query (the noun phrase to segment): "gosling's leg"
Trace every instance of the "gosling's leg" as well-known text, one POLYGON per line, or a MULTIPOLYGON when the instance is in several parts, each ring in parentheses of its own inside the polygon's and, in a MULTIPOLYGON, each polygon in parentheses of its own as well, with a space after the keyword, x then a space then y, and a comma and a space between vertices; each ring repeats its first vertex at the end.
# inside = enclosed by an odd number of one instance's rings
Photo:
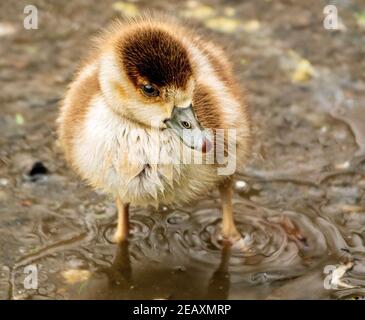
POLYGON ((223 221, 222 234, 225 240, 234 248, 244 252, 251 252, 250 246, 246 238, 242 238, 235 225, 233 217, 232 202, 233 193, 232 186, 232 181, 230 180, 220 186, 219 189, 221 198, 223 214, 223 221))
POLYGON ((219 186, 219 190, 221 199, 222 209, 223 213, 222 232, 223 237, 230 242, 234 242, 240 240, 241 236, 237 229, 233 218, 232 201, 233 192, 232 187, 232 183, 230 179, 228 181, 219 186))
POLYGON ((119 197, 116 199, 116 203, 118 214, 118 221, 117 228, 116 232, 114 236, 114 242, 119 243, 126 241, 129 233, 129 205, 127 202, 126 204, 121 201, 119 197))

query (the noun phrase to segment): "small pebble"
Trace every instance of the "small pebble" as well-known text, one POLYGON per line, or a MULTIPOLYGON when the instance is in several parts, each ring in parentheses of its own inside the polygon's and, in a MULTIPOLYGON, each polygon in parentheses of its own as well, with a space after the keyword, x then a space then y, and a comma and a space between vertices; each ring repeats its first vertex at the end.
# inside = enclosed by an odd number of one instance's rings
POLYGON ((0 178, 0 186, 3 187, 7 186, 9 181, 8 180, 4 178, 0 178))
POLYGON ((243 192, 248 190, 248 183, 242 180, 239 180, 235 182, 235 190, 239 192, 243 192))
POLYGON ((323 126, 320 128, 320 132, 323 133, 329 132, 328 131, 328 127, 327 126, 323 126))
POLYGON ((345 162, 338 164, 335 165, 335 168, 339 170, 342 170, 350 168, 350 161, 345 161, 345 162))

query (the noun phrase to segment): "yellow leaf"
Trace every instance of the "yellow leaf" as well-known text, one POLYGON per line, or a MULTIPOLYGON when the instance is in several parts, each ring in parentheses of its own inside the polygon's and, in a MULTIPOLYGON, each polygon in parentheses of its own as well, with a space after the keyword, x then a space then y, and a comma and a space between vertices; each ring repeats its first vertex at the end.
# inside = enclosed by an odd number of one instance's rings
POLYGON ((215 14, 215 10, 211 7, 207 5, 203 5, 192 2, 190 2, 189 8, 181 12, 181 16, 188 18, 192 18, 200 20, 203 20, 207 18, 211 17, 215 14))
POLYGON ((129 17, 133 17, 138 15, 139 13, 137 6, 131 3, 124 2, 120 1, 113 3, 113 9, 123 14, 124 16, 129 17))
POLYGON ((238 29, 239 25, 239 21, 235 19, 226 17, 218 17, 209 19, 205 22, 205 26, 211 29, 227 33, 231 33, 236 31, 238 29))
POLYGON ((89 270, 85 270, 69 269, 70 270, 63 271, 62 274, 63 277, 68 284, 74 284, 80 282, 82 282, 88 280, 90 277, 91 273, 89 270))
POLYGON ((234 8, 230 7, 226 7, 225 9, 224 7, 224 14, 227 16, 231 17, 235 15, 235 11, 236 12, 234 8))
POLYGON ((292 75, 292 81, 298 83, 307 81, 311 79, 315 74, 315 73, 314 69, 309 61, 305 59, 301 59, 297 64, 295 69, 292 75))
POLYGON ((23 116, 19 113, 18 112, 15 116, 15 122, 19 125, 23 125, 25 121, 24 120, 23 116))
POLYGON ((244 30, 248 32, 253 32, 259 30, 260 26, 260 22, 257 20, 251 20, 247 22, 242 25, 244 30))

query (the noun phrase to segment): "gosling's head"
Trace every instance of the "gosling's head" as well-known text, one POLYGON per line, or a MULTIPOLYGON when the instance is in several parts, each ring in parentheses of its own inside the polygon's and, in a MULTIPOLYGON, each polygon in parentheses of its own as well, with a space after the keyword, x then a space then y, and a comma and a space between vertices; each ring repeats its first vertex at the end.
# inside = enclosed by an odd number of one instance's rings
MULTIPOLYGON (((166 30, 150 24, 135 27, 122 31, 120 36, 114 36, 109 49, 102 57, 100 72, 100 77, 102 89, 110 107, 119 114, 146 126, 165 128, 170 120, 175 120, 173 115, 181 115, 176 110, 186 110, 185 114, 189 123, 181 122, 182 126, 186 125, 188 129, 198 125, 192 106, 194 88, 195 84, 193 68, 187 51, 181 42, 166 30), (192 114, 194 119, 190 118, 192 114)), ((180 119, 184 121, 184 111, 180 119)))
POLYGON ((112 33, 111 40, 102 54, 100 69, 100 82, 103 93, 110 107, 118 114, 141 125, 148 127, 172 130, 187 146, 205 152, 207 143, 205 135, 194 111, 193 96, 195 81, 193 67, 187 49, 175 34, 165 28, 151 22, 146 24, 122 25, 117 25, 112 33))

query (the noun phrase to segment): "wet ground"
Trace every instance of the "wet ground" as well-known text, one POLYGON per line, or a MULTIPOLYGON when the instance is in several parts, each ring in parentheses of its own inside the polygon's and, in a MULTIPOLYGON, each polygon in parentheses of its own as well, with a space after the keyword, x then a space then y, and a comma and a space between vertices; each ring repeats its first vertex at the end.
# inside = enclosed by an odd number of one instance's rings
POLYGON ((28 1, 0 1, 0 299, 88 298, 123 299, 131 298, 168 299, 220 298, 225 299, 356 299, 365 297, 365 8, 364 1, 333 1, 341 19, 337 32, 323 28, 323 8, 329 2, 316 0, 298 1, 167 1, 33 1, 39 11, 39 30, 23 29, 23 10, 28 1), (251 252, 244 253, 222 245, 219 240, 220 212, 217 194, 213 193, 190 207, 151 209, 131 208, 132 234, 128 246, 118 247, 110 242, 115 225, 115 208, 112 201, 88 188, 67 167, 56 140, 55 121, 59 101, 80 59, 87 49, 88 39, 115 17, 125 15, 131 16, 148 7, 185 17, 206 29, 209 36, 225 47, 233 59, 238 79, 246 89, 255 127, 255 146, 250 162, 237 174, 234 211, 240 232, 250 240, 251 252), (31 265, 38 269, 38 288, 32 289, 23 287, 31 265))

